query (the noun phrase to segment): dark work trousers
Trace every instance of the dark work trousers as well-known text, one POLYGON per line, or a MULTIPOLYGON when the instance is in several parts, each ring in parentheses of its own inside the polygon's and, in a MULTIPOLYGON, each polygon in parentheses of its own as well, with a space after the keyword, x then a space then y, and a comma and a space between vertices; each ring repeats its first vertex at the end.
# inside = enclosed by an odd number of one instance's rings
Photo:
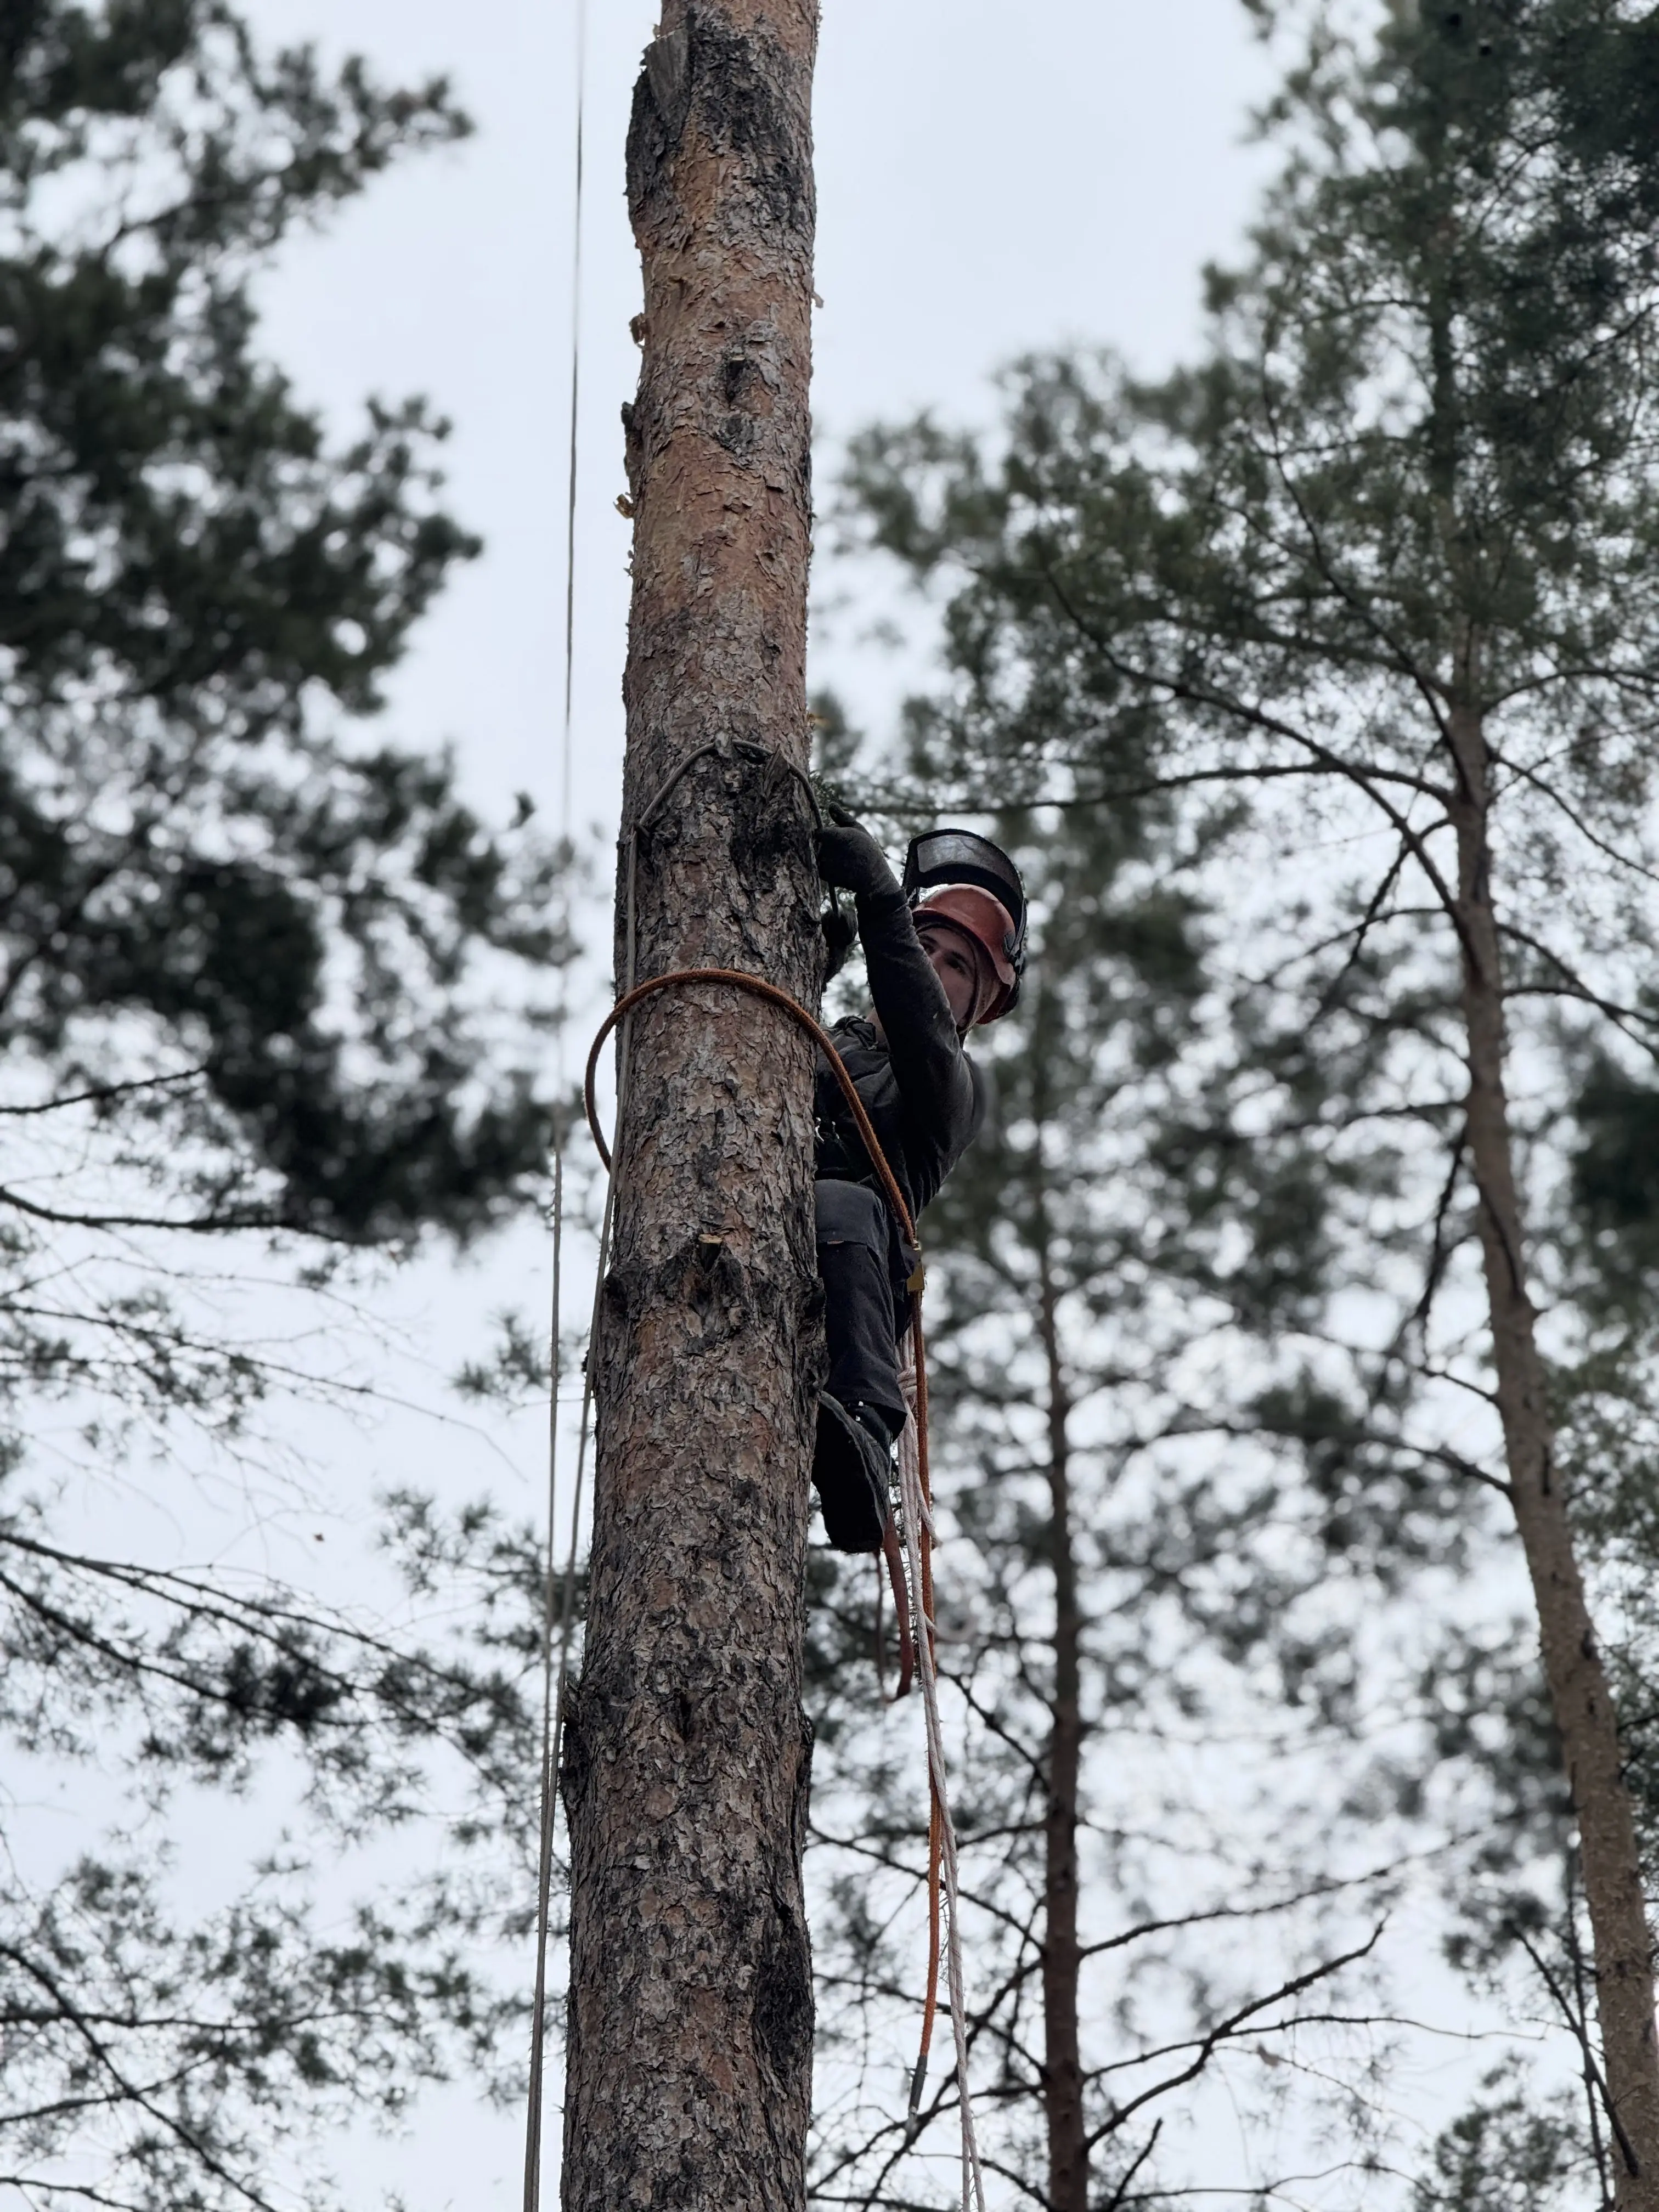
POLYGON ((878 1414, 896 1437, 903 1424, 905 1407, 898 1375, 895 1292, 891 1267, 891 1229, 887 1205, 878 1193, 859 1184, 821 1178, 815 1186, 817 1263, 825 1290, 825 1324, 829 1360, 828 1392, 848 1412, 861 1405, 878 1414))

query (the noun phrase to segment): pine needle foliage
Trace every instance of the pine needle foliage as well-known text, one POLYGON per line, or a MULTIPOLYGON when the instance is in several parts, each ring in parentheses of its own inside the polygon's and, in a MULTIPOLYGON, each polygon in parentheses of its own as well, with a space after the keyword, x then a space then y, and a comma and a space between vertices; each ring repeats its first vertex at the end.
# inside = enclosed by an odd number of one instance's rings
MULTIPOLYGON (((1261 1200, 1225 1252, 1210 1192, 1176 1165, 1195 1109, 1236 1049, 1212 977, 1219 927, 1204 904, 1205 872, 1231 814, 1203 822, 1161 801, 1115 811, 1000 816, 995 833, 1019 857, 1036 909, 1031 963, 1020 1008, 975 1044, 992 1071, 994 1112, 925 1220, 944 1699, 965 1889, 971 2069, 981 2143, 1012 2200, 1072 2212, 1110 2201, 1273 2187, 1273 2153, 1195 2160, 1193 2140, 1231 2132, 1224 2112, 1341 2140, 1332 2167, 1358 2186, 1385 2130, 1379 1938, 1431 1826, 1379 1774, 1381 1744, 1426 1724, 1389 1660, 1389 1634, 1423 1573, 1456 1563, 1474 1534, 1467 1494, 1408 1448, 1389 1418, 1279 1373, 1263 1327, 1319 1311, 1325 1290, 1318 1257, 1285 1242, 1279 1193, 1316 1178, 1305 1147, 1288 1135, 1234 1177, 1261 1200)), ((813 1636, 821 2123, 815 2202, 939 2203, 957 2116, 949 2056, 938 2059, 914 2141, 900 2120, 902 2035, 913 2028, 926 1833, 914 1710, 877 1708, 866 1577, 842 1573, 816 1595, 813 1636)))
MULTIPOLYGON (((1219 1260, 1249 1248, 1261 1155, 1299 1133, 1302 1178, 1274 1207, 1289 1271, 1254 1321, 1297 1362, 1310 1460, 1380 1423, 1424 1467, 1512 1510, 1536 1610, 1558 1747, 1577 1788, 1524 1842, 1533 1776, 1520 1698, 1483 1717, 1512 1737, 1514 1880, 1536 1898, 1566 1852, 1583 1876, 1532 1964, 1573 2045, 1575 1959, 1602 2009, 1589 2041, 1610 2191, 1645 2206, 1659 2166, 1659 2109, 1641 1881, 1652 1852, 1651 1201, 1645 1158, 1655 1052, 1652 775, 1659 672, 1655 331, 1659 298, 1659 77, 1653 12, 1607 0, 1490 0, 1462 8, 1256 7, 1286 62, 1261 124, 1283 158, 1241 264, 1207 274, 1208 340, 1194 362, 1156 384, 1088 356, 1031 360, 1012 371, 1001 435, 983 442, 923 421, 857 444, 851 486, 861 530, 939 592, 951 688, 910 711, 924 779, 966 806, 1043 802, 1083 812, 1218 793, 1242 801, 1237 835, 1208 890, 1228 925, 1238 1060, 1164 1156, 1207 1201, 1219 1260), (1600 1638, 1574 1594, 1589 1576, 1600 1638)), ((1463 1901, 1520 1958, 1513 1886, 1492 1865, 1463 1901)), ((1492 1617, 1471 1650, 1500 1648, 1492 1617)), ((1295 1426, 1281 1380, 1273 1415, 1295 1426)))
POLYGON ((0 19, 0 1725, 20 1775, 76 1770, 119 1830, 46 1850, 9 1800, 0 1890, 0 2192, 33 2203, 183 2208, 274 2203, 321 2191, 318 2138, 367 2107, 395 2117, 418 2086, 465 2057, 488 2059, 509 2007, 477 1968, 477 1940, 522 1903, 523 1774, 533 1769, 533 1558, 518 1535, 481 1512, 447 1524, 417 1498, 396 1509, 386 1589, 405 1591, 404 1632, 264 1579, 130 1556, 73 1507, 82 1467, 189 1516, 186 1432, 267 1470, 260 1407, 352 1379, 337 1343, 355 1269, 513 1218, 540 1190, 550 1109, 534 1079, 551 976, 569 951, 550 899, 562 862, 525 827, 491 831, 460 794, 453 766, 367 733, 416 621, 475 542, 443 507, 436 459, 445 426, 420 400, 375 404, 344 443, 259 351, 252 286, 273 253, 410 153, 453 144, 469 127, 445 83, 386 87, 358 60, 331 70, 307 48, 268 52, 218 0, 18 0, 0 19), (409 1830, 441 1799, 478 1863, 417 1853, 378 1909, 317 1895, 315 1864, 409 1830), (172 1843, 241 1797, 270 1808, 267 1843, 240 1885, 221 1866, 205 1896, 172 1843), (422 1643, 408 1621, 465 1589, 471 1627, 422 1643))

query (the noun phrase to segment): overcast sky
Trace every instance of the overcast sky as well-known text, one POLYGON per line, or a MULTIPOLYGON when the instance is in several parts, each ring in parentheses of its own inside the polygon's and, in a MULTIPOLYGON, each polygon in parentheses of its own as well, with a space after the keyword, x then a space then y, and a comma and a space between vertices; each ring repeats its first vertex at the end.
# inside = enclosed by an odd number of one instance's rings
MULTIPOLYGON (((1261 159, 1243 143, 1247 109, 1266 81, 1239 0, 826 0, 816 106, 819 204, 816 399, 821 482, 833 470, 835 439, 871 418, 930 405, 947 417, 988 417, 996 366, 1018 352, 1068 339, 1113 345, 1147 368, 1167 363, 1196 335, 1199 267, 1237 242, 1261 159)), ((494 804, 521 787, 555 805, 562 650, 565 417, 569 374, 574 27, 572 0, 252 0, 246 10, 264 34, 365 52, 387 76, 448 71, 479 128, 470 143, 385 180, 325 238, 298 241, 265 287, 268 349, 348 433, 366 395, 425 392, 453 420, 451 498, 488 547, 429 619, 396 684, 387 734, 414 743, 456 742, 474 792, 494 804)), ((587 41, 578 651, 577 817, 612 834, 619 777, 627 528, 613 506, 623 484, 617 408, 632 389, 637 357, 627 332, 640 288, 622 193, 622 146, 633 78, 654 23, 654 0, 592 0, 587 41)), ((416 2212, 515 2203, 518 2117, 490 2118, 459 2094, 424 2106, 408 2143, 342 2147, 342 2164, 365 2205, 395 2186, 416 2212)), ((374 1446, 380 1475, 506 1486, 520 1510, 534 1507, 535 1426, 507 1438, 507 1459, 414 1427, 374 1446)), ((431 1331, 434 1372, 448 1363, 458 1314, 538 1304, 540 1253, 520 1238, 419 1293, 415 1323, 431 1331)), ((832 678, 868 707, 892 689, 873 647, 829 624, 815 641, 815 681, 832 678)))
MULTIPOLYGON (((1259 157, 1243 145, 1245 111, 1263 76, 1239 0, 828 0, 815 101, 820 208, 815 400, 822 477, 833 467, 835 438, 874 416, 931 405, 949 415, 986 413, 995 367, 1019 351, 1072 337, 1112 343, 1148 366, 1169 361, 1195 332, 1199 266, 1236 240, 1259 157)), ((325 240, 300 243, 268 287, 270 343, 303 388, 349 421, 366 392, 426 392, 453 418, 453 497, 489 548, 427 624, 398 689, 396 722, 412 738, 457 738, 480 788, 551 791, 562 591, 564 432, 569 367, 574 0, 475 0, 463 9, 433 0, 253 0, 252 16, 269 33, 363 50, 388 74, 449 70, 479 130, 470 144, 385 179, 325 240)), ((592 815, 612 805, 618 753, 627 527, 613 507, 623 483, 617 409, 633 388, 637 357, 626 328, 641 294, 622 191, 622 149, 632 82, 655 20, 653 0, 593 0, 589 9, 578 669, 583 804, 592 815)))

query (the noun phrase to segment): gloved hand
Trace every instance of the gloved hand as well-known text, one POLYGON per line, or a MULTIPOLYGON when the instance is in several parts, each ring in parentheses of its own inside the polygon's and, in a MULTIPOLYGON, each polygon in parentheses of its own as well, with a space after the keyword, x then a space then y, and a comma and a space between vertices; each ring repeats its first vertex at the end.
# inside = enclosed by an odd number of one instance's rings
POLYGON ((854 915, 834 900, 821 916, 821 927, 825 944, 825 965, 823 981, 825 985, 836 975, 846 963, 857 937, 857 925, 854 915))
POLYGON ((851 891, 858 898, 872 898, 900 891, 897 882, 878 842, 849 811, 834 805, 829 809, 833 826, 821 829, 816 833, 819 872, 826 884, 851 891))

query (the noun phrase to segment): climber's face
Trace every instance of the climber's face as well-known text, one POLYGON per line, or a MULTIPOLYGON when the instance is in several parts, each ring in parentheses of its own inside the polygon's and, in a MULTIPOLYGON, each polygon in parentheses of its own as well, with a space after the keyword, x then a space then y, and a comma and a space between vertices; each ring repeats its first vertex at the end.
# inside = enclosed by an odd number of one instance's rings
POLYGON ((937 924, 919 932, 930 963, 944 987, 956 1028, 962 1032, 971 1027, 986 993, 985 967, 976 946, 965 934, 951 927, 937 924))

